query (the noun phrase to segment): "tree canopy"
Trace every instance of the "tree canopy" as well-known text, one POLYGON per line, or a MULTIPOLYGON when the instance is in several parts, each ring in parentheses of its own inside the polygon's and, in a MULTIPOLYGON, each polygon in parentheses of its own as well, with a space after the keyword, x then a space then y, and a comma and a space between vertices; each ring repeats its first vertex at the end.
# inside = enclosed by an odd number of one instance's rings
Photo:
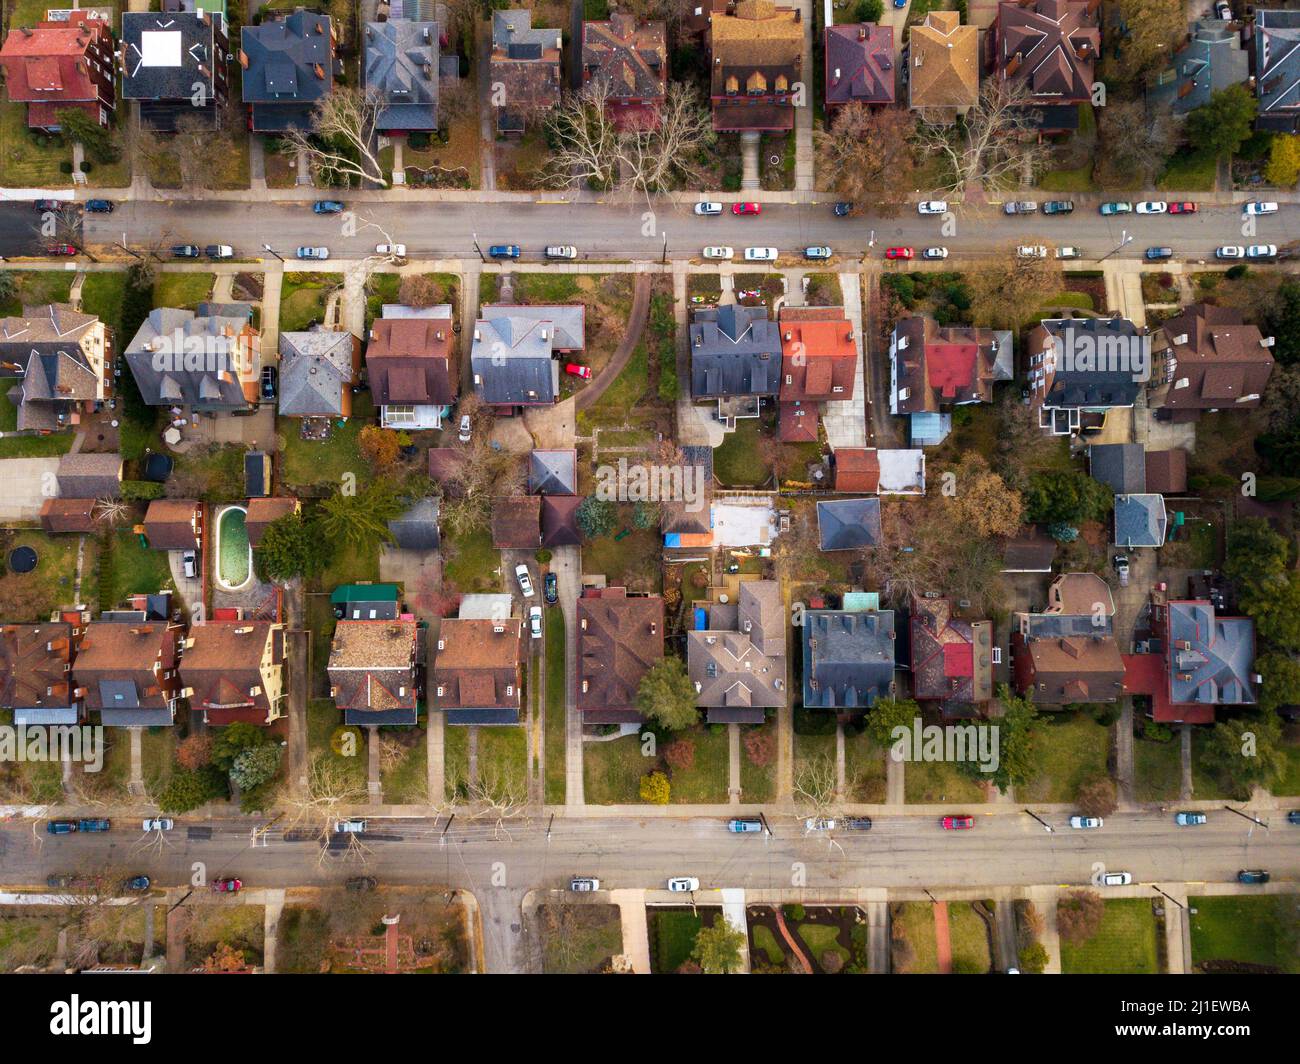
POLYGON ((698 963, 705 974, 728 974, 739 969, 741 962, 741 949, 745 943, 745 934, 732 926, 721 916, 717 916, 712 926, 700 927, 691 956, 698 963))
POLYGON ((643 677, 638 688, 637 699, 638 709, 646 718, 657 722, 669 731, 678 731, 695 725, 699 718, 696 702, 696 691, 683 662, 677 657, 665 657, 653 665, 643 677))
POLYGON ((1251 136, 1257 109, 1256 96, 1243 84, 1234 84, 1213 94, 1208 102, 1189 113, 1185 126, 1188 140, 1199 149, 1219 154, 1236 152, 1244 141, 1251 136))

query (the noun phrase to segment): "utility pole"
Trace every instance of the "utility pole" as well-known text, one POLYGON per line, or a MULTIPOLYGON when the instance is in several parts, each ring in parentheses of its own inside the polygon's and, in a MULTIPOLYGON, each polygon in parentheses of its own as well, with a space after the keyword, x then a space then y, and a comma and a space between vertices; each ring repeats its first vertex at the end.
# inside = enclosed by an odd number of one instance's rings
POLYGON ((276 257, 282 264, 285 263, 285 259, 268 244, 264 244, 263 249, 276 257))
POLYGON ((1223 808, 1227 811, 1239 816, 1249 821, 1254 824, 1268 829, 1268 824, 1264 821, 1248 814, 1232 808, 1226 805, 1223 808))
POLYGON ((1105 255, 1096 261, 1103 261, 1123 248, 1135 238, 1128 234, 1126 230, 1122 230, 1121 236, 1121 240, 1118 245, 1105 255))
POLYGON ((472 236, 473 243, 476 250, 480 256, 481 261, 485 264, 488 262, 478 241, 476 231, 472 236))
POLYGON ((1187 907, 1162 890, 1157 886, 1153 884, 1152 886, 1154 891, 1170 901, 1185 911, 1187 907))
POLYGON ((1054 829, 1044 820, 1028 809, 1023 809, 1022 811, 1043 826, 1046 832, 1053 833, 1054 829))
POLYGON ((668 236, 665 230, 663 237, 663 249, 661 259, 661 265, 666 264, 666 259, 668 244, 668 236))

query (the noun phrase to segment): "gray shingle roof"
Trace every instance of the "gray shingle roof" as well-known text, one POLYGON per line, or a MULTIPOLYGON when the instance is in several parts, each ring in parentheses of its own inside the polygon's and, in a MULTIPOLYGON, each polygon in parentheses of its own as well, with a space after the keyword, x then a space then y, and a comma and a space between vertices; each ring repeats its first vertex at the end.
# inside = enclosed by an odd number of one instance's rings
MULTIPOLYGON (((1068 366, 1059 357, 1043 405, 1047 407, 1076 407, 1100 409, 1133 405, 1140 387, 1137 370, 1084 368, 1068 366)), ((1101 359, 1109 349, 1138 343, 1145 331, 1126 318, 1108 317, 1104 318, 1071 318, 1042 320, 1041 328, 1049 341, 1054 339, 1059 350, 1064 351, 1073 344, 1082 353, 1085 344, 1101 359)), ((1036 338, 1041 345, 1044 336, 1040 332, 1036 338)))
POLYGON ((353 381, 352 359, 355 339, 350 332, 318 329, 312 331, 280 333, 279 413, 291 416, 337 416, 343 412, 344 391, 353 381))
POLYGON ((1257 700, 1251 678, 1254 667, 1254 624, 1250 619, 1240 617, 1216 618, 1214 606, 1206 601, 1193 602, 1184 601, 1169 603, 1170 664, 1171 702, 1178 703, 1222 704, 1254 704, 1257 700))
POLYGON ((1115 515, 1114 520, 1115 544, 1122 547, 1161 546, 1165 541, 1167 529, 1167 517, 1163 497, 1158 494, 1127 494, 1115 496, 1115 515))
POLYGON ((1146 489, 1146 473, 1145 450, 1142 444, 1093 444, 1088 448, 1089 472, 1093 478, 1110 487, 1115 494, 1145 493, 1146 489))
POLYGON ((1300 112, 1300 10, 1255 10, 1256 91, 1258 99, 1258 128, 1293 131, 1300 112))
POLYGON ((878 498, 866 498, 817 502, 817 515, 821 551, 833 551, 878 546, 882 537, 880 502, 878 498))
POLYGON ((391 18, 387 21, 367 23, 365 27, 365 85, 378 91, 386 104, 375 123, 379 130, 432 130, 438 127, 439 51, 441 29, 438 23, 391 18))
MULTIPOLYGON (((248 316, 205 315, 174 308, 159 308, 152 310, 126 349, 125 357, 145 402, 150 405, 188 405, 203 410, 230 410, 243 408, 249 405, 237 376, 241 334, 249 323, 248 316)), ((255 359, 260 353, 258 337, 253 333, 253 348, 255 359)))
POLYGON ((893 611, 861 612, 811 610, 805 612, 803 630, 803 704, 810 708, 866 708, 892 693, 895 663, 895 620, 893 611))
POLYGON ((419 500, 400 516, 388 522, 388 528, 394 538, 394 544, 401 549, 431 551, 440 548, 439 524, 440 500, 436 498, 424 498, 419 500))
POLYGON ((551 357, 558 350, 582 350, 585 345, 585 306, 523 306, 489 305, 483 308, 482 316, 476 324, 471 352, 471 362, 476 391, 491 405, 550 404, 559 395, 559 365, 551 357))
POLYGON ((557 495, 576 495, 577 478, 576 451, 569 449, 554 450, 534 450, 530 452, 528 471, 528 490, 530 494, 557 495))
POLYGON ((242 28, 241 45, 247 61, 242 80, 244 102, 252 105, 253 129, 273 131, 309 125, 314 104, 332 92, 335 62, 330 17, 300 8, 283 17, 242 28))
POLYGON ((786 681, 785 614, 778 583, 774 581, 743 581, 740 586, 738 609, 730 611, 709 609, 709 629, 688 632, 688 669, 691 680, 698 685, 696 701, 700 707, 756 708, 785 706, 787 700, 786 681))
POLYGON ((730 305, 696 311, 690 329, 692 396, 697 399, 731 396, 767 395, 775 396, 779 390, 781 375, 781 338, 778 324, 768 319, 766 307, 746 307, 730 305))
POLYGON ((206 87, 205 99, 214 99, 214 61, 225 64, 225 55, 216 48, 218 37, 224 42, 226 32, 223 15, 218 11, 206 16, 198 12, 127 12, 121 15, 121 36, 123 67, 122 95, 125 99, 179 101, 189 104, 196 92, 196 83, 206 87))

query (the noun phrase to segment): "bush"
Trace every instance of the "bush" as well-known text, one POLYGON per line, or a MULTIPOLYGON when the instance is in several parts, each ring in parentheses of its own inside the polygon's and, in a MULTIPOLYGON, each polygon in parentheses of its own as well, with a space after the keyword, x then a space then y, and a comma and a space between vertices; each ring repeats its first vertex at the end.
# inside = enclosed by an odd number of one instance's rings
POLYGON ((94 164, 89 160, 83 160, 80 170, 84 174, 89 174, 94 168, 94 164))
POLYGON ((783 905, 783 913, 789 919, 802 922, 806 917, 806 911, 804 906, 798 903, 783 905))
POLYGON ((430 135, 426 132, 422 131, 418 131, 408 134, 407 140, 407 144, 412 150, 421 151, 428 149, 431 143, 430 135))
POLYGON ((683 737, 670 743, 664 748, 663 755, 665 762, 675 771, 688 771, 694 766, 696 751, 694 742, 690 739, 683 737))
POLYGON ((70 175, 73 171, 72 161, 68 160, 60 161, 59 168, 61 173, 70 175))
POLYGON ((820 711, 811 711, 804 708, 794 710, 793 719, 794 730, 796 734, 805 735, 822 735, 836 733, 836 716, 832 713, 820 711))
POLYGON ((190 735, 179 744, 176 757, 177 762, 182 768, 193 771, 201 768, 211 763, 213 742, 211 734, 190 735))
POLYGON ((855 18, 857 22, 878 23, 883 13, 883 5, 882 0, 860 0, 855 9, 855 18))
POLYGON ((147 501, 162 498, 165 486, 159 482, 132 480, 122 480, 120 487, 120 494, 123 499, 129 501, 147 501))
POLYGON ((553 556, 551 551, 546 549, 539 549, 535 554, 535 558, 536 562, 542 565, 549 563, 553 556))
POLYGON ((1249 271, 1248 266, 1243 263, 1239 263, 1229 268, 1224 275, 1230 280, 1234 280, 1245 277, 1249 271))
POLYGON ((159 808, 162 812, 178 814, 188 812, 209 801, 227 798, 228 792, 225 775, 214 766, 209 765, 197 770, 180 769, 174 773, 164 788, 156 797, 159 808))
POLYGON ((657 770, 640 778, 639 793, 642 801, 652 804, 668 804, 671 793, 670 782, 665 774, 657 770))
POLYGON ((1040 974, 1044 971, 1049 959, 1046 948, 1040 943, 1034 942, 1022 948, 1019 952, 1019 966, 1022 973, 1029 974, 1040 974))
POLYGON ((1172 740, 1173 736, 1172 730, 1167 725, 1150 720, 1144 721, 1143 737, 1149 740, 1162 743, 1172 740))
POLYGON ((743 737, 743 743, 749 762, 757 767, 764 767, 770 764, 776 755, 776 739, 774 734, 765 728, 755 728, 746 732, 743 737))

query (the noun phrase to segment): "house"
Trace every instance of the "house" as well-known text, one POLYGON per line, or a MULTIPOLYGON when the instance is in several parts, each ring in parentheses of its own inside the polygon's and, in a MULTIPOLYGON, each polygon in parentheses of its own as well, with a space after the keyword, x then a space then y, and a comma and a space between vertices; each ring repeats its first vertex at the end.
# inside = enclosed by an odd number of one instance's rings
POLYGON ((259 399, 261 360, 260 334, 252 325, 250 304, 222 305, 203 303, 195 311, 161 307, 151 311, 126 349, 125 358, 145 403, 154 406, 177 406, 208 414, 250 409, 259 399))
POLYGON ((553 496, 541 496, 540 522, 541 526, 541 543, 544 548, 551 549, 560 546, 580 545, 582 541, 581 529, 577 521, 577 513, 583 501, 582 497, 574 496, 557 495, 553 496))
POLYGON ((1188 452, 1180 448, 1173 448, 1167 450, 1147 451, 1145 457, 1146 491, 1159 493, 1163 495, 1184 495, 1188 489, 1187 468, 1188 452))
POLYGON ((740 0, 731 8, 714 9, 709 30, 713 127, 717 132, 786 132, 794 128, 794 108, 799 101, 798 88, 806 78, 802 69, 804 30, 799 10, 778 6, 771 0, 740 0))
POLYGON ((20 316, 0 318, 0 388, 10 379, 18 381, 8 391, 8 399, 17 409, 16 430, 54 431, 79 425, 82 415, 93 411, 112 391, 111 363, 113 354, 111 334, 105 324, 95 315, 81 313, 66 303, 24 307, 20 316))
POLYGON ((888 105, 894 103, 896 71, 894 61, 894 36, 892 27, 863 22, 825 26, 825 106, 833 113, 835 108, 854 102, 871 105, 888 105))
POLYGON ((492 547, 499 549, 525 549, 536 550, 541 544, 540 520, 542 499, 538 496, 517 496, 513 497, 500 497, 493 500, 491 517, 492 547))
POLYGON ((375 123, 375 129, 382 134, 437 130, 439 123, 438 111, 440 66, 439 49, 446 42, 439 22, 390 17, 386 21, 366 22, 364 29, 364 88, 377 93, 383 104, 375 123))
POLYGON ((430 711, 441 711, 448 725, 506 725, 519 724, 523 673, 523 624, 522 619, 507 616, 497 619, 448 618, 441 621, 432 668, 430 711))
POLYGON ((1254 23, 1254 86, 1257 99, 1256 128, 1261 131, 1289 133, 1300 132, 1300 10, 1256 9, 1254 23))
POLYGON ((1087 450, 1090 476, 1109 487, 1114 494, 1142 494, 1147 491, 1145 450, 1142 444, 1091 444, 1087 450))
POLYGON ((717 400, 719 420, 733 421, 737 417, 758 417, 762 397, 775 398, 780 390, 782 360, 781 331, 777 322, 768 319, 766 306, 751 307, 730 304, 696 310, 689 331, 692 397, 696 400, 717 400))
POLYGON ((42 529, 48 532, 68 532, 83 533, 96 531, 95 511, 98 504, 95 498, 47 498, 41 507, 40 520, 42 529))
POLYGON ((27 128, 54 133, 60 131, 59 110, 81 110, 101 126, 110 126, 116 105, 115 46, 111 22, 102 19, 98 10, 72 10, 65 21, 40 21, 33 28, 13 26, 0 51, 0 67, 4 72, 9 103, 27 105, 26 120, 27 128))
POLYGON ((299 513, 302 505, 298 499, 286 497, 258 497, 249 499, 246 508, 245 524, 250 546, 256 548, 260 543, 262 535, 268 526, 280 518, 293 513, 299 513))
POLYGON ((1147 99, 1155 107, 1170 112, 1179 119, 1207 103, 1214 94, 1232 85, 1246 82, 1249 76, 1249 56, 1242 46, 1241 32, 1230 23, 1213 19, 1202 19, 1195 22, 1187 39, 1169 58, 1168 63, 1157 73, 1147 89, 1147 99))
POLYGON ((1045 536, 1034 536, 1008 539, 1004 546, 1002 567, 1000 571, 1006 573, 1050 573, 1057 550, 1057 541, 1045 536))
POLYGON ((122 11, 121 20, 122 99, 139 101, 140 120, 146 127, 161 132, 175 131, 182 120, 202 122, 205 126, 218 127, 228 100, 227 56, 230 48, 226 18, 222 11, 196 11, 167 13, 122 11))
POLYGON ((817 502, 817 516, 820 550, 825 551, 848 550, 880 546, 882 538, 880 500, 876 498, 863 498, 817 502))
POLYGON ((1154 337, 1147 401, 1159 420, 1182 423, 1198 420, 1204 411, 1258 407, 1273 368, 1272 337, 1264 338, 1256 325, 1245 323, 1242 314, 1233 308, 1197 303, 1183 310, 1180 314, 1161 323, 1154 337))
POLYGON ((1116 494, 1114 509, 1114 544, 1121 547, 1158 547, 1163 545, 1167 537, 1167 515, 1163 497, 1158 494, 1116 494))
POLYGON ((332 92, 335 75, 342 74, 342 60, 336 56, 336 36, 330 16, 299 8, 286 15, 269 12, 260 25, 247 25, 242 28, 239 62, 243 69, 242 82, 243 100, 250 112, 250 127, 253 132, 278 134, 290 129, 310 129, 315 106, 332 92))
POLYGON ((704 604, 696 603, 695 613, 704 615, 687 634, 688 673, 695 686, 697 705, 707 710, 706 719, 709 724, 736 723, 762 724, 765 718, 765 709, 787 705, 786 614, 777 580, 742 580, 735 602, 720 601, 728 596, 715 596, 704 604))
POLYGON ((950 428, 950 419, 944 422, 945 429, 935 438, 916 428, 957 405, 993 402, 995 384, 1014 379, 1012 334, 1008 331, 958 326, 942 326, 927 316, 910 316, 898 320, 890 337, 890 413, 910 418, 914 443, 919 434, 926 443, 940 443, 950 428))
POLYGON ((527 406, 549 405, 558 399, 560 365, 553 355, 580 351, 585 348, 585 305, 515 305, 489 304, 484 306, 475 327, 471 349, 471 366, 475 391, 488 404, 504 412, 527 406))
POLYGON ((272 485, 272 462, 270 454, 263 451, 248 451, 244 457, 245 495, 250 499, 269 496, 272 485))
POLYGON ((681 548, 694 549, 693 544, 712 545, 713 448, 700 445, 682 445, 682 490, 678 499, 661 501, 660 507, 665 549, 681 548))
POLYGON ((575 495, 577 490, 577 456, 575 448, 563 449, 534 449, 529 453, 527 490, 529 494, 544 495, 575 495))
POLYGON ((863 710, 870 708, 879 698, 892 698, 895 692, 895 618, 893 610, 805 610, 802 630, 803 704, 806 709, 863 710))
POLYGON ((400 598, 398 585, 390 583, 361 583, 338 586, 331 594, 331 603, 336 619, 365 620, 397 620, 400 613, 400 598))
POLYGON ((281 332, 279 339, 279 389, 278 410, 281 416, 301 417, 349 418, 352 413, 352 385, 358 380, 361 363, 359 339, 349 331, 335 331, 317 327, 304 332, 281 332))
POLYGON ((1116 314, 1106 318, 1065 318, 1044 320, 1030 331, 1025 356, 1031 405, 1038 407, 1040 426, 1053 435, 1067 435, 1080 429, 1087 414, 1102 418, 1110 409, 1134 406, 1141 382, 1150 368, 1150 341, 1143 328, 1116 314))
POLYGON ((875 494, 879 492, 881 471, 878 451, 874 448, 841 448, 833 453, 832 458, 834 473, 834 490, 839 493, 854 494, 875 494))
POLYGON ((64 455, 59 459, 56 474, 59 497, 63 499, 114 499, 119 496, 124 466, 123 457, 118 453, 78 453, 64 455))
POLYGON ((840 307, 782 308, 778 317, 782 354, 781 377, 778 392, 779 405, 778 438, 783 442, 817 442, 820 404, 829 401, 851 401, 854 397, 859 360, 852 326, 840 307))
POLYGON ((923 119, 938 124, 951 124, 978 103, 980 75, 979 28, 971 24, 962 24, 960 12, 930 10, 923 21, 911 26, 909 32, 908 84, 909 108, 920 111, 923 119))
POLYGON ((583 23, 581 53, 583 84, 602 81, 609 87, 605 113, 618 128, 650 128, 657 124, 659 112, 666 95, 668 75, 668 60, 665 22, 638 19, 626 12, 612 11, 608 21, 587 21, 583 23))
POLYGON ((585 724, 636 723, 643 719, 636 703, 638 688, 643 677, 663 656, 664 626, 664 602, 661 596, 630 594, 624 586, 585 590, 577 602, 577 682, 576 703, 585 724))
POLYGON ((111 621, 102 619, 87 626, 73 663, 74 693, 85 699, 85 709, 98 712, 103 726, 134 727, 172 726, 182 686, 178 671, 182 630, 179 624, 162 621, 144 621, 133 616, 130 620, 111 621))
POLYGON ((918 701, 939 702, 945 718, 979 716, 993 695, 993 666, 1001 661, 1001 648, 993 645, 993 625, 988 619, 969 620, 956 616, 951 599, 929 597, 914 601, 910 625, 910 642, 913 695, 918 701))
POLYGON ((217 726, 242 723, 264 726, 283 716, 285 698, 284 681, 286 651, 285 624, 266 621, 237 620, 193 624, 185 640, 180 669, 183 692, 193 712, 201 712, 204 725, 217 726))
POLYGON ((418 500, 399 516, 387 522, 387 527, 393 538, 392 545, 399 549, 428 552, 438 550, 440 546, 439 517, 440 511, 440 499, 436 497, 426 497, 418 500))
POLYGON ((1125 667, 1113 632, 1115 606, 1109 585, 1095 573, 1068 573, 1059 575, 1049 587, 1047 606, 1039 613, 1017 613, 1012 637, 1013 675, 1016 689, 1043 706, 1117 702, 1124 694, 1125 667))
POLYGON ((83 697, 75 691, 71 670, 83 629, 65 620, 45 623, 0 625, 0 708, 11 713, 14 726, 75 725, 82 721, 83 697))
POLYGON ((1078 105, 1091 103, 1096 62, 1101 49, 1100 0, 1002 0, 996 17, 986 35, 992 76, 1005 86, 1020 85, 1025 89, 1035 125, 1044 133, 1073 131, 1079 127, 1078 105))
POLYGON ((492 11, 492 45, 489 61, 489 84, 502 86, 500 97, 492 96, 496 133, 501 136, 521 136, 530 120, 559 103, 561 88, 561 58, 562 34, 560 30, 532 26, 532 12, 526 8, 492 11))
POLYGON ((416 725, 424 669, 420 650, 421 634, 417 623, 414 619, 369 620, 344 619, 337 622, 332 640, 327 669, 330 685, 330 696, 342 711, 345 725, 416 725))
POLYGON ((401 430, 441 429, 458 392, 458 381, 452 365, 454 323, 451 305, 416 308, 384 304, 381 317, 372 323, 365 359, 368 379, 374 401, 380 407, 380 422, 383 427, 401 430))
POLYGON ((144 533, 151 549, 174 550, 185 550, 196 549, 201 545, 203 529, 204 508, 202 503, 192 500, 168 499, 158 499, 150 502, 144 520, 144 533))

